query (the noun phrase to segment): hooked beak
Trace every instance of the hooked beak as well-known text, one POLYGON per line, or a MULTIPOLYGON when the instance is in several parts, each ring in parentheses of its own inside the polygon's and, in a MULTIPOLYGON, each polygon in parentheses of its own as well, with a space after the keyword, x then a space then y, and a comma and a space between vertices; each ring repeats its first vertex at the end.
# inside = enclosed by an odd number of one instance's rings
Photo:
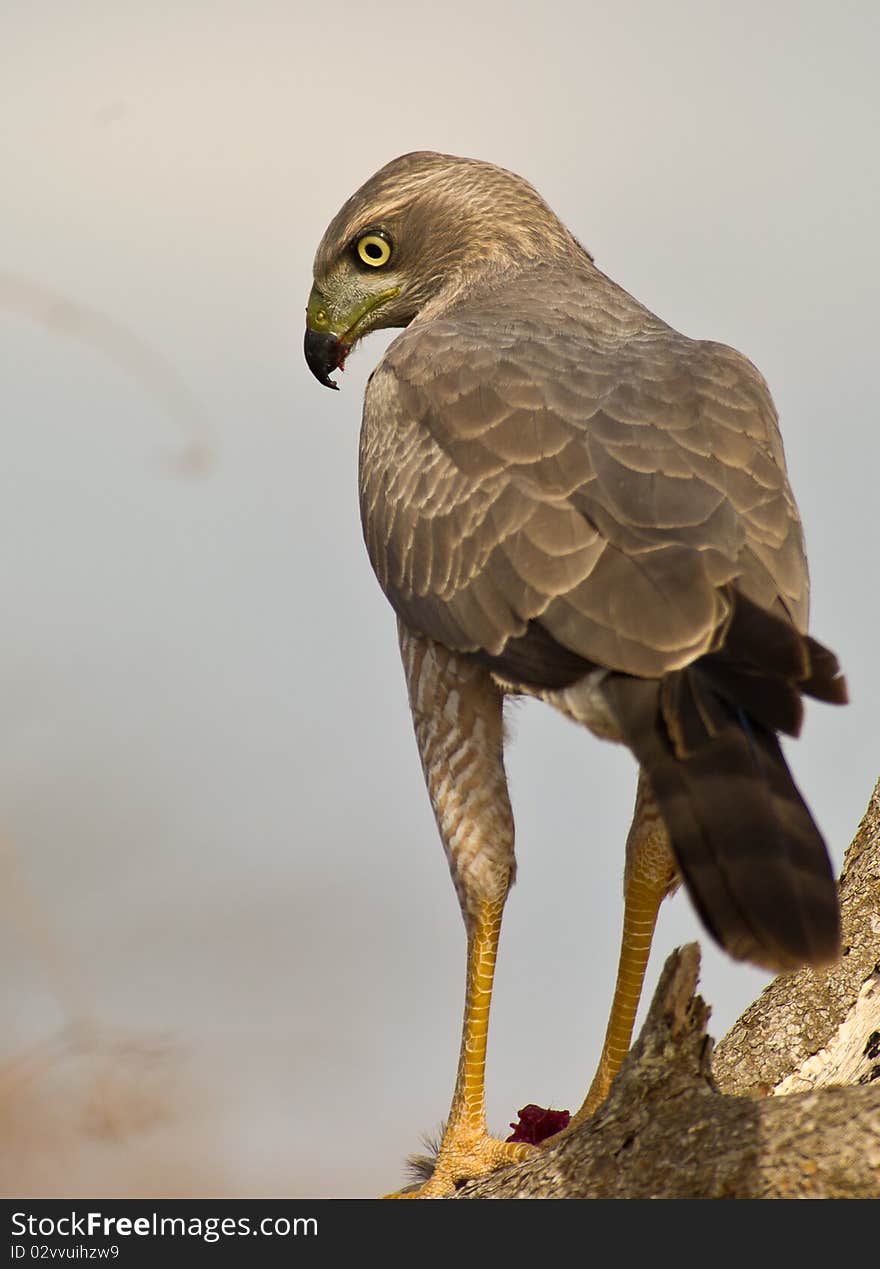
POLYGON ((310 370, 322 385, 337 390, 339 385, 328 377, 335 370, 342 367, 349 347, 342 343, 338 336, 330 332, 323 332, 306 328, 304 340, 304 349, 305 359, 310 370))
POLYGON ((306 312, 307 318, 304 346, 305 359, 309 368, 323 386, 335 389, 340 386, 328 377, 335 369, 342 369, 349 351, 358 338, 372 328, 371 317, 380 306, 400 294, 400 286, 366 297, 349 312, 338 312, 317 288, 313 287, 306 312))

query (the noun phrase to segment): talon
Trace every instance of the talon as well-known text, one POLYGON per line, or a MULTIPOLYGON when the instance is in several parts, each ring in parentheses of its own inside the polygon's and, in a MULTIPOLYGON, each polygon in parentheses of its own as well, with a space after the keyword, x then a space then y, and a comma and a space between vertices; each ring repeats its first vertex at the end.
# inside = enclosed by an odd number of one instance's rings
POLYGON ((539 1153, 538 1148, 532 1145, 502 1141, 484 1134, 476 1138, 470 1133, 457 1133, 453 1131, 444 1140, 431 1177, 418 1187, 399 1191, 382 1197, 390 1199, 424 1199, 449 1197, 462 1182, 488 1175, 502 1167, 523 1161, 539 1153))

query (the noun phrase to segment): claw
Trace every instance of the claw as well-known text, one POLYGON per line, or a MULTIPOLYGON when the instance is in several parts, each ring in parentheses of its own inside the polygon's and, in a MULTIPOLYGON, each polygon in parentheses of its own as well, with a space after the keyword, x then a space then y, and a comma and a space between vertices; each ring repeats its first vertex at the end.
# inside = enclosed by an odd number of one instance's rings
POLYGON ((424 1199, 449 1197, 465 1181, 488 1175, 502 1167, 521 1162, 539 1153, 538 1148, 529 1144, 505 1142, 484 1134, 475 1138, 471 1133, 451 1133, 444 1139, 432 1176, 422 1184, 383 1196, 387 1199, 424 1199))

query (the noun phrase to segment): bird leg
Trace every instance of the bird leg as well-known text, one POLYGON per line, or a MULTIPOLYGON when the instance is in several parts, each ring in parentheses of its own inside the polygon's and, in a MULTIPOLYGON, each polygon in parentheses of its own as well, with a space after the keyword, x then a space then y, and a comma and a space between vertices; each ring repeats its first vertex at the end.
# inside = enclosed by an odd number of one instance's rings
POLYGON ((564 1132, 568 1132, 586 1119, 605 1101, 617 1072, 628 1052, 659 909, 664 897, 678 886, 678 875, 667 832, 645 776, 640 771, 634 815, 627 841, 624 887, 624 922, 614 996, 599 1064, 585 1101, 564 1132))
POLYGON ((485 1110, 485 1067, 490 1005, 503 903, 486 903, 482 907, 468 938, 466 999, 458 1071, 449 1116, 432 1175, 412 1197, 442 1197, 452 1192, 460 1181, 489 1173, 499 1167, 525 1159, 536 1152, 533 1146, 505 1142, 488 1135, 485 1110))
POLYGON ((514 875, 513 824, 503 764, 502 695, 484 668, 400 627, 400 642, 418 746, 430 798, 460 903, 467 932, 467 986, 458 1072, 449 1116, 431 1178, 417 1190, 399 1197, 441 1197, 452 1192, 459 1181, 487 1173, 504 1164, 520 1161, 535 1152, 532 1146, 502 1142, 489 1136, 486 1125, 484 1081, 490 1005, 503 908, 514 875))

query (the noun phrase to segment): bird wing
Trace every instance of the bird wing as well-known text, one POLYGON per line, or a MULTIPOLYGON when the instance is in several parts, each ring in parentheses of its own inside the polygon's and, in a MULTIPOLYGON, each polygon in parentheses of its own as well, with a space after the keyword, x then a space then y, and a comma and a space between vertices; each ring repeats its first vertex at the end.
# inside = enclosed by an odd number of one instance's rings
POLYGON ((368 553, 382 588, 405 625, 456 650, 499 655, 531 631, 565 655, 642 677, 658 677, 715 648, 730 607, 723 588, 730 582, 763 608, 776 608, 803 629, 807 620, 808 578, 800 520, 788 485, 776 414, 766 384, 750 362, 730 348, 680 336, 585 261, 583 273, 543 267, 463 301, 433 320, 415 322, 392 344, 367 386, 360 450, 361 511, 368 553))

